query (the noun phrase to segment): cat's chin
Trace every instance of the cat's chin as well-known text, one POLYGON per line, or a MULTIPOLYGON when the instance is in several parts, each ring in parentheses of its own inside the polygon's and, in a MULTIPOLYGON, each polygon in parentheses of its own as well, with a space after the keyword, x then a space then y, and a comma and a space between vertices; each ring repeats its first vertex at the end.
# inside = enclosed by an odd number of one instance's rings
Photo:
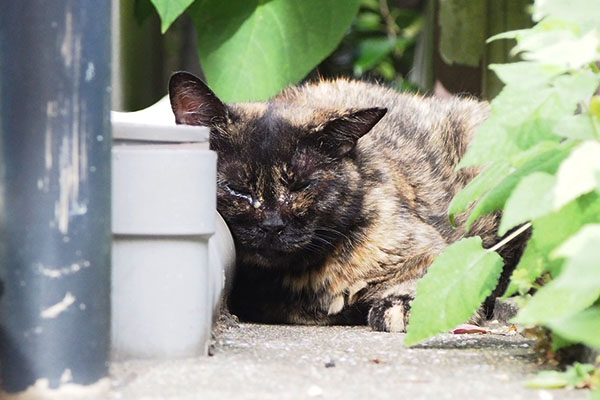
POLYGON ((329 248, 321 247, 317 249, 314 240, 305 240, 290 241, 289 239, 286 243, 280 243, 276 241, 271 241, 257 245, 257 241, 248 246, 238 242, 237 250, 239 259, 245 263, 267 268, 282 268, 289 271, 296 270, 305 270, 311 265, 316 265, 328 254, 329 248))
POLYGON ((255 265, 266 268, 289 268, 298 264, 298 261, 303 259, 306 257, 302 257, 303 252, 301 250, 289 251, 280 250, 275 248, 265 248, 263 249, 240 249, 240 257, 246 263, 255 265))
POLYGON ((264 249, 248 249, 242 250, 240 255, 244 260, 247 263, 255 264, 260 266, 269 268, 284 264, 290 260, 292 253, 271 248, 266 248, 264 249))

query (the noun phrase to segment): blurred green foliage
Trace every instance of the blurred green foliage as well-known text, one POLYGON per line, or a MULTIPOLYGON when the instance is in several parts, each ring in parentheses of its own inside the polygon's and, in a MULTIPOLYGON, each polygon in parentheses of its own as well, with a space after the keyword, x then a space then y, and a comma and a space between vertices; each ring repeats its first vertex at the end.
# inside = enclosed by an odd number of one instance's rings
POLYGON ((317 72, 323 76, 353 76, 357 78, 368 78, 384 81, 401 90, 417 90, 418 88, 407 80, 407 76, 413 65, 414 51, 418 36, 422 29, 423 21, 423 13, 419 6, 420 2, 412 2, 411 7, 407 7, 406 2, 396 2, 388 0, 361 0, 359 11, 349 31, 336 51, 321 64, 317 67, 317 72))
POLYGON ((207 83, 223 101, 233 102, 267 100, 285 87, 298 82, 333 51, 342 39, 356 16, 360 0, 229 0, 225 2, 221 0, 151 0, 161 18, 163 32, 184 11, 190 15, 196 28, 199 58, 207 83))
POLYGON ((405 78, 411 69, 415 44, 423 23, 422 13, 418 6, 420 1, 408 1, 411 5, 406 7, 407 0, 305 0, 301 2, 293 0, 241 0, 224 2, 217 0, 135 0, 135 12, 139 21, 143 21, 152 12, 157 12, 161 18, 161 29, 163 34, 179 15, 185 12, 191 16, 197 31, 198 55, 208 84, 226 101, 263 100, 274 95, 283 88, 306 78, 344 76, 382 80, 402 90, 418 90, 405 78))

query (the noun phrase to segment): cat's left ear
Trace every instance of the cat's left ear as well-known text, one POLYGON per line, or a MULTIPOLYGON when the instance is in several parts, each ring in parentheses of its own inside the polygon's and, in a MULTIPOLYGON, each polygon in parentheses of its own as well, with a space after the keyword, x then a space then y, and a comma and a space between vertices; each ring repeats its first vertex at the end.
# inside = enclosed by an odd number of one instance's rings
POLYGON ((227 108, 208 86, 197 77, 187 72, 177 72, 171 76, 169 83, 169 96, 177 124, 198 125, 211 127, 225 120, 227 113, 227 108))
POLYGON ((355 147, 358 140, 372 129, 387 112, 387 108, 381 108, 375 107, 355 111, 351 111, 341 116, 335 117, 317 128, 317 132, 318 136, 317 140, 319 147, 324 149, 336 158, 340 158, 346 155, 355 147))

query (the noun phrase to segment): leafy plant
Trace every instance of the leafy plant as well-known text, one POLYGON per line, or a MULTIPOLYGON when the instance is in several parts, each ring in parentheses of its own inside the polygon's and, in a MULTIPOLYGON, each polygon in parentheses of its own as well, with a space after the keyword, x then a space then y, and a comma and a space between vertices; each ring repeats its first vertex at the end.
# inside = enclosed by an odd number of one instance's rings
POLYGON ((590 386, 590 382, 594 379, 595 369, 594 365, 590 364, 581 364, 576 362, 573 366, 568 367, 565 372, 553 371, 542 371, 534 378, 526 382, 526 386, 533 388, 582 388, 590 386))
MULTIPOLYGON (((595 94, 600 83, 600 2, 548 0, 537 0, 533 7, 533 18, 536 23, 532 28, 499 34, 489 40, 517 39, 513 54, 520 55, 522 62, 490 66, 506 86, 491 103, 491 116, 481 127, 459 167, 487 165, 485 169, 454 198, 449 211, 451 222, 459 214, 468 213, 467 227, 483 215, 501 210, 500 235, 523 226, 492 249, 485 249, 473 238, 464 239, 448 247, 430 268, 418 287, 407 329, 406 344, 411 345, 465 321, 475 312, 498 282, 498 267, 490 267, 490 260, 495 251, 531 224, 532 232, 524 253, 512 276, 506 295, 520 294, 523 305, 514 321, 526 327, 538 325, 552 330, 557 345, 581 343, 600 349, 600 97, 595 94), (540 277, 549 277, 549 282, 541 288, 538 284, 540 277), (448 275, 465 280, 461 285, 448 275)), ((538 379, 563 380, 575 387, 574 380, 589 375, 594 367, 577 365, 565 375, 548 374, 538 379)))
POLYGON ((209 84, 219 97, 226 101, 264 100, 279 92, 282 88, 299 81, 336 48, 356 16, 360 0, 230 0, 151 0, 160 15, 163 33, 177 17, 185 11, 191 16, 197 31, 199 57, 203 71, 209 84))
POLYGON ((343 69, 334 72, 346 75, 352 74, 356 77, 372 76, 379 79, 383 79, 394 84, 401 89, 416 89, 405 78, 406 73, 412 68, 413 49, 423 23, 422 13, 418 9, 402 8, 391 5, 389 0, 361 0, 359 11, 349 33, 344 39, 339 48, 330 58, 341 58, 351 52, 351 65, 343 69))
POLYGON ((412 67, 413 49, 422 24, 422 14, 418 9, 390 4, 390 0, 309 0, 305 1, 281 0, 235 0, 227 2, 212 0, 135 0, 135 13, 139 22, 143 21, 156 10, 161 20, 161 29, 164 34, 182 13, 188 13, 195 25, 198 39, 198 54, 207 82, 226 101, 247 101, 262 100, 271 97, 285 87, 302 80, 311 70, 320 76, 353 75, 357 77, 367 76, 385 80, 401 89, 417 91, 417 87, 403 78, 412 67))
POLYGON ((418 298, 412 303, 410 321, 411 326, 405 341, 410 342, 413 337, 426 338, 442 331, 448 331, 469 319, 492 291, 500 276, 503 264, 500 256, 494 252, 490 252, 482 248, 482 240, 478 237, 472 237, 461 241, 447 248, 435 261, 430 270, 434 271, 437 282, 432 284, 429 278, 420 280, 417 288, 418 298), (428 323, 431 319, 431 310, 438 309, 438 304, 445 304, 439 312, 436 324, 428 323), (458 263, 463 268, 455 268, 458 263), (443 286, 437 283, 443 281, 443 286))

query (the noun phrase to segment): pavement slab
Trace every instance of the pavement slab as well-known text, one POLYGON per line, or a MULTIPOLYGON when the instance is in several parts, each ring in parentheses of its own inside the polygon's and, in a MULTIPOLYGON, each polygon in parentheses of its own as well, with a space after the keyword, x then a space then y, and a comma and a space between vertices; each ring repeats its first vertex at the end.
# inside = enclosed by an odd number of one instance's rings
POLYGON ((404 347, 404 334, 375 332, 366 327, 326 326, 296 326, 240 324, 222 331, 215 346, 213 356, 179 360, 159 361, 136 361, 116 362, 111 365, 112 387, 111 400, 231 399, 235 400, 340 399, 524 399, 586 399, 589 393, 579 390, 542 390, 526 388, 522 382, 544 367, 540 366, 531 341, 517 334, 509 335, 482 334, 460 335, 444 334, 413 348, 404 347))

